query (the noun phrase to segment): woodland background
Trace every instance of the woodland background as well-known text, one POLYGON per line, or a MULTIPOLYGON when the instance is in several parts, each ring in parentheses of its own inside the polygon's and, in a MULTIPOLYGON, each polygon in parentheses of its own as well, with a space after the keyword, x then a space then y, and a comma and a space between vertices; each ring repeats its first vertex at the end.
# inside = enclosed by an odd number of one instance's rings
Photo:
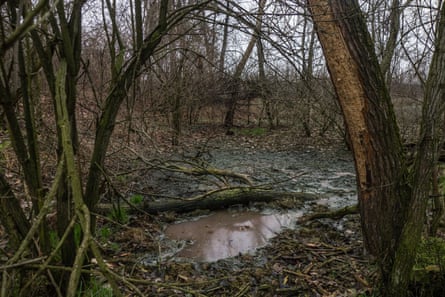
MULTIPOLYGON (((441 15, 442 1, 395 0, 391 1, 352 1, 325 3, 321 1, 252 1, 130 0, 14 1, 0 0, 0 103, 2 110, 0 194, 0 220, 2 224, 2 296, 28 295, 34 281, 43 279, 61 296, 76 296, 80 285, 90 282, 84 267, 92 257, 97 261, 96 272, 104 276, 117 297, 123 286, 135 291, 135 284, 121 277, 106 265, 96 238, 96 209, 122 163, 128 166, 128 153, 162 152, 180 149, 194 132, 205 127, 207 140, 220 134, 229 137, 247 127, 253 133, 286 130, 294 143, 348 143, 356 148, 354 132, 342 111, 337 82, 331 83, 332 66, 326 63, 326 43, 322 47, 317 37, 323 34, 317 16, 330 14, 328 9, 318 15, 316 7, 333 7, 332 23, 339 24, 350 20, 367 26, 363 33, 344 33, 346 39, 359 41, 360 36, 368 36, 373 45, 352 55, 352 59, 366 68, 377 70, 382 89, 387 90, 397 117, 396 137, 403 145, 402 168, 408 167, 410 154, 426 139, 434 141, 434 147, 422 153, 432 152, 431 165, 424 176, 435 170, 442 141, 441 128, 443 120, 426 129, 435 135, 424 135, 425 114, 437 115, 436 119, 443 119, 443 106, 425 99, 431 94, 443 101, 443 81, 441 15)), ((443 213, 443 198, 437 192, 438 184, 427 181, 428 187, 418 192, 435 194, 430 234, 435 235, 443 213)), ((383 252, 376 255, 385 277, 394 263, 382 264, 388 255, 383 252)), ((383 286, 393 287, 393 278, 383 279, 383 286)), ((391 257, 396 257, 397 246, 389 246, 391 257)), ((378 130, 375 136, 390 135, 378 130)), ((396 229, 395 241, 402 237, 396 229)), ((205 142, 198 153, 206 151, 205 142)), ((408 214, 402 221, 413 220, 408 214)), ((402 146, 393 151, 402 153, 402 146)))

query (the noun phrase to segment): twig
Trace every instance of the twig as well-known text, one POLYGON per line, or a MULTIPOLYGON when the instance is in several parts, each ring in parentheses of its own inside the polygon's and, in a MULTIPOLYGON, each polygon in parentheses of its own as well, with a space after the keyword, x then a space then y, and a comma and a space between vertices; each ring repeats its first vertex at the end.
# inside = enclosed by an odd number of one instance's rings
POLYGON ((70 233, 75 223, 76 215, 74 215, 71 220, 69 224, 65 230, 64 233, 60 239, 56 246, 51 253, 47 258, 45 262, 40 265, 39 269, 35 272, 27 282, 22 288, 21 291, 24 292, 26 288, 27 288, 33 284, 35 279, 38 277, 43 270, 48 269, 48 266, 61 248, 64 242, 70 233))
POLYGON ((332 257, 327 260, 323 262, 319 265, 318 264, 318 268, 320 268, 327 265, 328 264, 337 260, 339 260, 335 257, 332 257))
POLYGON ((12 264, 0 266, 0 271, 3 270, 9 270, 7 269, 15 268, 39 262, 45 259, 47 257, 38 257, 38 258, 23 260, 23 261, 12 264))
POLYGON ((13 262, 17 261, 26 250, 27 247, 33 238, 43 220, 45 219, 46 215, 49 211, 53 201, 56 196, 59 185, 61 181, 65 162, 62 160, 60 160, 57 169, 55 178, 50 190, 46 196, 42 207, 39 213, 30 228, 30 229, 12 258, 8 260, 8 264, 15 263, 13 262))
MULTIPOLYGON (((120 292, 119 288, 116 283, 110 269, 107 267, 100 252, 96 242, 95 242, 93 238, 90 238, 90 247, 93 254, 96 257, 97 263, 99 267, 103 274, 110 284, 111 287, 113 291, 114 296, 120 297, 123 296, 120 292)), ((138 289, 137 292, 139 292, 138 289)))
POLYGON ((56 291, 58 297, 63 297, 63 295, 61 291, 59 286, 55 280, 50 270, 47 271, 48 277, 53 286, 56 291))
POLYGON ((309 276, 299 271, 293 271, 285 269, 281 270, 286 273, 290 274, 300 277, 307 279, 305 278, 309 278, 309 276))
POLYGON ((365 287, 368 288, 370 288, 370 284, 363 278, 357 273, 354 273, 354 278, 361 284, 365 287))
POLYGON ((108 184, 112 189, 119 199, 121 199, 128 205, 132 208, 142 213, 151 217, 153 216, 141 208, 138 207, 129 201, 120 193, 112 182, 109 176, 102 167, 99 167, 99 169, 102 173, 102 174, 105 178, 108 184))
POLYGON ((207 197, 217 193, 226 191, 244 189, 252 189, 255 187, 247 187, 240 186, 236 187, 230 187, 222 188, 214 190, 209 191, 203 194, 188 198, 186 198, 178 197, 178 199, 185 201, 192 201, 204 199, 207 197))
POLYGON ((153 168, 186 174, 199 176, 204 175, 211 175, 217 177, 225 176, 226 177, 231 177, 243 181, 252 187, 253 183, 246 175, 216 168, 199 166, 199 164, 193 162, 182 160, 171 161, 170 165, 167 161, 160 161, 161 165, 157 165, 153 164, 153 161, 148 160, 144 157, 132 149, 130 147, 129 150, 137 156, 141 160, 145 163, 153 168), (182 163, 190 165, 190 167, 186 167, 177 165, 173 163, 182 163))
POLYGON ((249 289, 250 287, 249 283, 244 284, 242 287, 241 287, 239 291, 234 297, 240 297, 244 295, 249 289))

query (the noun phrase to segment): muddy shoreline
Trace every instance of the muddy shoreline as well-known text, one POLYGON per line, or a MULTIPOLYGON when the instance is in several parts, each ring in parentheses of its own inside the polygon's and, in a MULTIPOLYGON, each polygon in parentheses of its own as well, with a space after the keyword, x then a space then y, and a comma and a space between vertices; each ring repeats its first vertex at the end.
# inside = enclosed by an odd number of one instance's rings
MULTIPOLYGON (((296 228, 285 228, 253 253, 240 253, 231 257, 214 261, 203 261, 177 256, 178 251, 185 249, 190 243, 185 240, 171 240, 165 233, 166 228, 179 222, 190 221, 213 214, 205 209, 186 214, 164 213, 157 216, 138 215, 130 217, 130 222, 124 227, 113 230, 112 235, 102 241, 117 265, 123 267, 133 267, 128 272, 129 277, 146 279, 148 285, 140 287, 147 296, 353 296, 370 291, 374 274, 367 258, 363 253, 363 247, 357 214, 338 220, 325 219, 308 222, 296 228)), ((342 148, 299 147, 288 150, 262 149, 255 145, 251 148, 245 143, 234 148, 215 145, 204 161, 216 167, 235 171, 247 175, 258 184, 269 184, 274 190, 316 193, 320 196, 319 200, 309 205, 291 202, 269 204, 257 203, 246 207, 232 206, 228 211, 241 213, 247 211, 265 214, 276 214, 299 210, 314 211, 319 209, 336 208, 356 203, 355 180, 353 161, 350 153, 342 148)), ((134 185, 132 190, 136 192, 149 190, 154 194, 148 199, 170 196, 188 197, 207 191, 216 185, 211 181, 192 182, 189 176, 149 170, 142 175, 150 177, 134 185)), ((170 159, 184 157, 184 153, 174 152, 164 157, 170 159)), ((240 228, 250 227, 244 224, 240 228)))

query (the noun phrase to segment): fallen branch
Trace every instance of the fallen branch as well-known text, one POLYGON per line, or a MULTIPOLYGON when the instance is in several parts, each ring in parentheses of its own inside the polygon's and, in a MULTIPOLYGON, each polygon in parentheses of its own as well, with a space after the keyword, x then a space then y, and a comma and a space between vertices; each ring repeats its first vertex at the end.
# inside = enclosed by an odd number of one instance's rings
POLYGON ((128 149, 142 161, 151 168, 155 168, 172 172, 176 172, 188 175, 197 176, 202 176, 206 175, 213 176, 217 178, 224 177, 228 178, 232 178, 248 185, 252 187, 253 183, 247 175, 234 172, 233 171, 215 168, 204 162, 194 162, 186 160, 175 160, 171 161, 153 160, 149 160, 132 149, 128 149))
POLYGON ((353 214, 357 214, 358 212, 358 205, 356 204, 357 205, 348 206, 335 210, 332 211, 315 213, 303 216, 297 222, 302 223, 310 221, 317 219, 327 218, 332 219, 340 219, 347 215, 353 214))

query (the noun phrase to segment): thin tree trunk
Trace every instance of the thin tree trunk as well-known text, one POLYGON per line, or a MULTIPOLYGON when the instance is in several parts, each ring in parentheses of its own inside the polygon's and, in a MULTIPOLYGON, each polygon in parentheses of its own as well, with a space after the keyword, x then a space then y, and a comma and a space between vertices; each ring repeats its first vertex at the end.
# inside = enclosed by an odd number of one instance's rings
POLYGON ((230 97, 226 104, 226 112, 224 122, 224 127, 230 128, 233 126, 237 103, 239 98, 240 84, 241 75, 254 48, 257 42, 258 34, 261 30, 262 24, 262 18, 265 6, 267 0, 260 0, 259 4, 258 13, 254 30, 248 45, 241 58, 236 68, 231 81, 229 85, 230 91, 230 97))
MULTIPOLYGON (((219 63, 219 71, 222 73, 224 73, 225 69, 225 63, 226 53, 228 41, 229 18, 229 14, 227 14, 225 18, 224 25, 224 31, 223 36, 221 49, 219 63)), ((228 0, 226 4, 228 10, 229 8, 230 10, 230 1, 228 0)))
POLYGON ((19 200, 15 196, 10 186, 7 182, 3 174, 4 173, 0 173, 0 221, 2 225, 6 229, 9 236, 9 243, 11 247, 15 249, 18 248, 22 240, 28 232, 30 227, 29 223, 20 205, 19 200))
POLYGON ((389 35, 383 51, 383 56, 380 65, 382 72, 386 79, 387 85, 389 87, 391 87, 390 82, 391 84, 391 62, 392 62, 397 43, 397 38, 400 30, 400 26, 401 20, 400 20, 402 9, 400 6, 400 0, 393 0, 390 10, 391 10, 390 17, 389 35))
MULTIPOLYGON (((81 38, 82 6, 85 0, 78 0, 73 2, 71 13, 68 20, 66 8, 62 1, 57 4, 58 28, 53 24, 54 31, 58 33, 58 37, 61 41, 59 48, 62 59, 66 60, 67 70, 63 79, 65 84, 63 97, 66 102, 68 113, 67 115, 68 119, 71 141, 73 146, 74 154, 77 154, 78 144, 78 139, 76 115, 77 89, 77 77, 80 67, 80 57, 82 49, 81 38)), ((73 216, 73 200, 69 182, 64 182, 59 185, 57 200, 57 230, 60 237, 64 234, 73 216)), ((61 249, 62 261, 64 265, 70 266, 74 263, 76 246, 75 239, 72 231, 65 240, 61 249)), ((63 153, 62 132, 58 126, 58 158, 64 158, 63 153)), ((59 122, 61 118, 60 114, 56 113, 56 121, 59 122)), ((68 181, 68 173, 64 171, 64 180, 68 181)), ((56 93, 54 93, 54 105, 56 108, 56 93)), ((56 81, 63 78, 57 77, 56 81)))
POLYGON ((301 80, 303 84, 301 87, 302 103, 302 107, 304 111, 302 118, 302 122, 304 131, 306 137, 311 137, 312 133, 312 108, 313 101, 310 95, 312 91, 313 67, 314 51, 314 47, 316 36, 315 30, 310 30, 309 33, 308 27, 310 19, 305 16, 303 24, 302 49, 302 67, 301 80), (308 44, 307 54, 306 52, 306 44, 308 44))
MULTIPOLYGON (((32 202, 33 216, 37 216, 39 212, 43 193, 42 188, 42 183, 39 160, 38 143, 35 128, 35 124, 33 115, 34 111, 32 87, 33 80, 36 76, 30 74, 33 70, 26 67, 29 65, 22 40, 17 39, 14 46, 10 51, 14 50, 13 56, 18 59, 18 63, 6 66, 10 58, 3 59, 2 57, 0 66, 3 74, 12 71, 12 78, 3 75, 0 84, 0 103, 3 109, 8 125, 9 136, 17 158, 23 171, 25 182, 32 202), (20 117, 16 111, 16 104, 20 99, 15 88, 19 86, 23 99, 23 114, 26 133, 23 132, 20 117), (13 81, 16 76, 18 81, 13 81)), ((39 233, 40 247, 45 254, 49 249, 49 237, 46 228, 42 227, 39 233)), ((14 5, 9 6, 10 21, 15 24, 19 22, 20 17, 14 5)), ((29 60, 33 59, 30 56, 29 60)))
MULTIPOLYGON (((268 95, 270 93, 267 88, 266 84, 265 63, 265 58, 263 44, 262 39, 259 37, 257 41, 257 45, 258 67, 258 71, 259 89, 263 103, 264 103, 264 107, 268 121, 269 126, 270 130, 274 128, 274 121, 272 112, 270 99, 268 95)), ((264 13, 263 11, 260 13, 264 13)))
POLYGON ((404 9, 414 0, 409 0, 402 4, 400 0, 393 0, 390 10, 391 10, 389 18, 390 18, 389 30, 389 34, 386 42, 384 46, 382 60, 380 64, 381 69, 386 81, 388 88, 391 88, 392 76, 391 66, 397 46, 398 38, 401 26, 401 16, 404 9))

